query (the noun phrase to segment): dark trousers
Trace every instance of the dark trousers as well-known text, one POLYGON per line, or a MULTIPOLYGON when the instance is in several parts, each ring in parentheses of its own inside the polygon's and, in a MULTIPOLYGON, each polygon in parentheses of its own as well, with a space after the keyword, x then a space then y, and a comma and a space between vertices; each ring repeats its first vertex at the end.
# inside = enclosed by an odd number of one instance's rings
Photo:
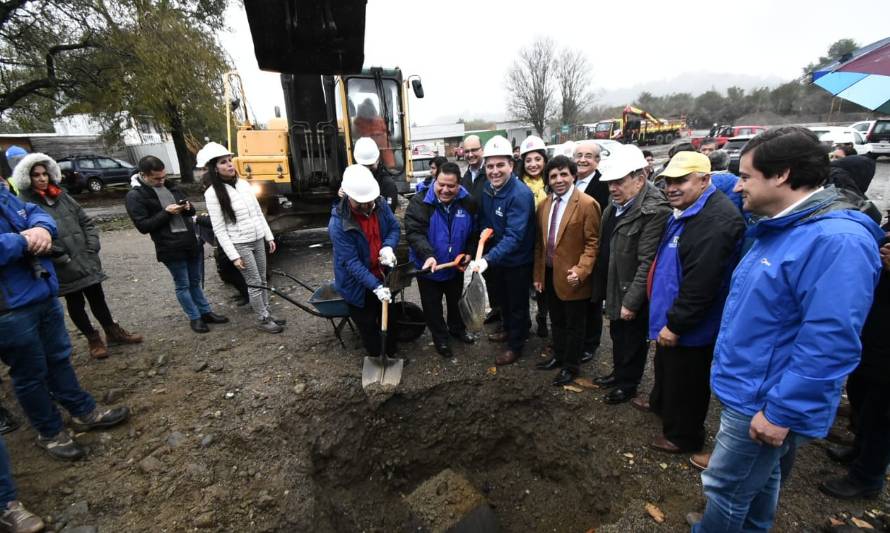
POLYGON ((654 361, 654 385, 650 395, 650 404, 652 411, 661 416, 664 437, 685 451, 697 451, 701 449, 706 438, 704 425, 711 393, 709 384, 710 368, 713 355, 713 345, 701 347, 690 347, 680 346, 672 347, 656 346, 654 361))
POLYGON ((438 281, 421 278, 417 278, 424 316, 433 339, 438 344, 447 343, 449 332, 456 335, 462 334, 466 329, 461 317, 459 307, 459 301, 461 297, 463 288, 463 273, 445 281, 438 281), (442 296, 446 299, 447 313, 447 323, 443 313, 442 296))
POLYGON ((584 352, 595 353, 600 346, 603 326, 603 312, 602 314, 603 300, 588 302, 586 315, 585 334, 583 349, 584 352))
MULTIPOLYGON (((372 291, 366 289, 364 307, 360 307, 349 304, 350 317, 358 330, 364 347, 369 356, 376 357, 381 354, 381 332, 382 304, 372 291)), ((393 356, 397 350, 397 324, 392 320, 388 320, 386 347, 386 355, 393 356)))
POLYGON ((540 293, 535 291, 535 300, 537 309, 536 314, 536 322, 539 327, 547 327, 548 309, 548 300, 546 296, 546 292, 540 293))
POLYGON ((530 319, 530 310, 528 290, 531 281, 532 269, 532 264, 509 267, 493 266, 488 269, 490 285, 489 286, 496 296, 497 300, 500 304, 504 329, 508 336, 507 342, 509 349, 518 355, 520 355, 528 334, 530 319))
POLYGON ((610 320, 610 334, 613 346, 613 374, 617 380, 616 385, 621 388, 636 388, 643 374, 647 357, 649 344, 647 339, 648 331, 648 305, 644 305, 633 320, 610 320))
POLYGON ((558 298, 552 281, 553 277, 552 268, 547 267, 545 273, 545 293, 552 324, 552 335, 554 354, 561 367, 578 372, 583 349, 587 309, 590 302, 586 299, 576 300, 562 300, 558 298))
POLYGON ((890 386, 873 380, 857 369, 849 377, 847 383, 848 396, 850 400, 856 429, 854 445, 857 455, 850 467, 849 474, 851 478, 869 487, 879 489, 883 487, 887 468, 890 463, 890 386))
POLYGON ((87 335, 96 333, 85 308, 87 300, 93 314, 102 326, 109 327, 114 323, 111 313, 107 305, 101 283, 98 283, 65 295, 66 305, 70 318, 81 333, 87 335))
POLYGON ((486 287, 489 305, 493 312, 499 311, 501 306, 498 295, 495 289, 496 284, 494 281, 491 269, 487 269, 482 275, 486 283, 486 287))

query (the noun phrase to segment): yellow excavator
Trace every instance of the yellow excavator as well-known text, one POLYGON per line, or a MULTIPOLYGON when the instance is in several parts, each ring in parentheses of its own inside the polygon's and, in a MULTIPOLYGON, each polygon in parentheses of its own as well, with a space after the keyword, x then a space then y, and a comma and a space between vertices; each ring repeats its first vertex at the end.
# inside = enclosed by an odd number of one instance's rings
POLYGON ((423 98, 423 86, 417 76, 404 79, 400 68, 363 68, 365 0, 244 0, 258 64, 261 69, 280 73, 287 118, 274 117, 261 130, 250 120, 240 78, 234 71, 226 74, 227 117, 229 126, 229 149, 237 153, 235 161, 239 174, 250 182, 275 233, 326 225, 339 187, 342 171, 353 162, 352 148, 359 137, 371 137, 377 144, 381 154, 379 163, 392 177, 401 192, 408 192, 411 178, 410 124, 408 106, 409 89, 418 98, 423 98), (236 127, 237 143, 232 143, 231 125, 236 127))

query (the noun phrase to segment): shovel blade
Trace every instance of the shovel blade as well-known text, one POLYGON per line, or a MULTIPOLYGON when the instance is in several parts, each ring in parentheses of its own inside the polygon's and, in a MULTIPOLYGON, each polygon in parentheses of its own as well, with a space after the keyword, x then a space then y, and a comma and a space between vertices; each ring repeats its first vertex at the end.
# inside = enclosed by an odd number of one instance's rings
POLYGON ((487 298, 487 290, 485 282, 482 276, 478 273, 474 272, 459 302, 459 309, 466 328, 472 332, 477 333, 482 331, 487 307, 488 303, 487 298))
POLYGON ((371 357, 364 357, 362 373, 362 387, 365 389, 374 384, 380 384, 386 386, 396 386, 400 383, 404 364, 404 359, 393 359, 387 358, 385 362, 383 357, 371 357))

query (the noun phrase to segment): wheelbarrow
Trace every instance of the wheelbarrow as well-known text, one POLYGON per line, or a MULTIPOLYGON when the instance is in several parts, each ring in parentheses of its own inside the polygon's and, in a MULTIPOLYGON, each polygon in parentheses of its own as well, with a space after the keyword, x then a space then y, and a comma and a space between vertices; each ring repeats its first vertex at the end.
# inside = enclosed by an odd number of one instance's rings
POLYGON ((346 302, 335 289, 333 282, 329 282, 316 288, 311 287, 297 278, 279 270, 271 270, 272 274, 290 279, 306 290, 311 294, 307 305, 293 298, 287 294, 271 286, 248 285, 248 287, 266 290, 292 304, 302 310, 314 316, 329 320, 336 336, 342 347, 347 348, 341 334, 343 330, 347 325, 351 331, 356 332, 349 317, 349 308, 346 302))

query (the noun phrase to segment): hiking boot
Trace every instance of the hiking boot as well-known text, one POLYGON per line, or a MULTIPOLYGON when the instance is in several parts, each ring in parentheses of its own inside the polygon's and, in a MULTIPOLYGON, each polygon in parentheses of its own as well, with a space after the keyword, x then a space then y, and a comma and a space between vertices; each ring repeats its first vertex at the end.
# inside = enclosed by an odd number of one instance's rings
POLYGON ((5 434, 13 431, 19 427, 20 425, 18 421, 4 406, 0 405, 0 434, 5 434))
POLYGON ((113 322, 110 326, 103 326, 106 332, 108 342, 118 344, 135 344, 143 342, 143 337, 138 334, 134 334, 129 332, 120 326, 117 322, 113 322))
POLYGON ((267 317, 256 321, 255 328, 263 332, 276 334, 283 331, 283 326, 276 324, 271 318, 267 317))
POLYGON ((97 407, 90 413, 82 417, 71 417, 71 427, 80 432, 113 427, 125 421, 129 418, 129 409, 125 406, 100 411, 97 407))
POLYGON ((5 531, 12 533, 36 533, 44 530, 44 523, 42 519, 29 511, 18 501, 10 501, 0 516, 0 527, 3 527, 5 531))
POLYGON ((85 450, 71 438, 67 431, 63 430, 54 436, 49 438, 38 436, 36 443, 41 448, 47 451, 52 457, 63 460, 74 461, 85 457, 85 450))
POLYGON ((103 359, 109 356, 106 345, 102 338, 100 333, 96 330, 91 333, 85 335, 88 341, 89 353, 92 358, 99 359, 103 359))

